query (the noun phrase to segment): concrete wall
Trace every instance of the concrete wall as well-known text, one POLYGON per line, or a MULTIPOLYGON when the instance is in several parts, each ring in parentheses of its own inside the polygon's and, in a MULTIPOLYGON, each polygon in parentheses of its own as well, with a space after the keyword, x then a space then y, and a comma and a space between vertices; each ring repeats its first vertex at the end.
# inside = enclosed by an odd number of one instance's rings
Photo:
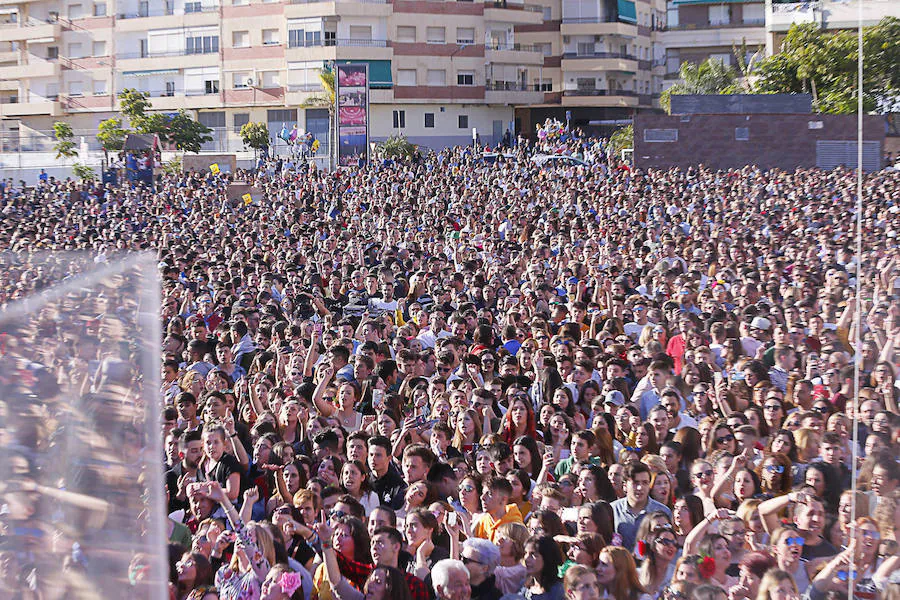
MULTIPOLYGON (((635 115, 635 163, 642 168, 669 168, 674 166, 683 168, 701 163, 715 169, 739 168, 748 165, 791 170, 801 167, 812 167, 816 165, 816 142, 820 140, 840 140, 855 141, 857 137, 857 117, 853 115, 786 114, 776 115, 689 115, 680 116, 640 114, 635 115), (677 129, 677 142, 645 142, 645 131, 649 129, 677 129), (736 141, 736 128, 748 128, 749 141, 736 141)), ((883 117, 872 115, 864 117, 864 140, 878 142, 884 147, 885 130, 883 117)))

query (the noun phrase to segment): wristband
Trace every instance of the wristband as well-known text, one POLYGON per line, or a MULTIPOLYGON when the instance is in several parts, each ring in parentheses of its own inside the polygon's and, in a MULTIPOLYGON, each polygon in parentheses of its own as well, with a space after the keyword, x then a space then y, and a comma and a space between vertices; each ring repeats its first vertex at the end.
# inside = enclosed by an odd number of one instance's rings
POLYGON ((228 437, 233 438, 238 437, 238 434, 236 433, 231 435, 228 437))

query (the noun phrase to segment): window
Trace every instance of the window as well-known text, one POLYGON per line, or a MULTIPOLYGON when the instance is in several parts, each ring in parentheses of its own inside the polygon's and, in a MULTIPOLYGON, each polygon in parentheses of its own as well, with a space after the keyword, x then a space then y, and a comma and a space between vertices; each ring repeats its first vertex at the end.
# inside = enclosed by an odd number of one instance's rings
POLYGON ((424 113, 424 128, 435 128, 435 113, 424 113))
POLYGON ((427 85, 432 86, 442 86, 446 85, 446 71, 442 69, 429 69, 427 72, 427 85))
POLYGON ((48 47, 47 50, 47 59, 50 60, 54 60, 58 59, 59 52, 59 48, 57 47, 48 47))
POLYGON ((463 129, 469 129, 469 120, 468 115, 458 115, 458 128, 463 129))
POLYGON ((749 127, 736 127, 735 130, 735 141, 749 141, 749 127))
POLYGON ((186 54, 202 54, 217 53, 219 49, 219 41, 218 36, 199 36, 195 37, 186 37, 186 54))
POLYGON ((261 87, 265 89, 272 89, 281 87, 280 80, 280 71, 266 71, 261 73, 260 79, 261 87))
POLYGON ((175 93, 175 81, 165 81, 165 96, 170 97, 174 97, 175 93))
POLYGON ((457 44, 473 44, 475 39, 475 28, 461 28, 457 27, 456 32, 457 44))
POLYGON ((548 57, 552 55, 552 43, 542 43, 538 44, 534 44, 537 51, 541 52, 542 56, 548 57))
POLYGON ((730 7, 724 3, 719 5, 711 5, 708 7, 709 23, 712 25, 730 24, 730 7))
POLYGON ((81 43, 70 43, 68 47, 68 57, 75 59, 79 58, 83 58, 83 51, 81 43))
POLYGON ((313 47, 322 45, 322 37, 323 23, 321 18, 310 18, 308 19, 293 19, 288 22, 288 46, 292 48, 301 47, 313 47))
POLYGON ((184 9, 185 14, 198 13, 202 11, 202 6, 201 2, 197 1, 193 1, 191 2, 185 2, 184 9))
POLYGON ((552 92, 552 79, 534 79, 534 90, 544 92, 552 92))
POLYGON ((462 86, 470 86, 474 85, 474 72, 470 71, 461 71, 457 73, 457 85, 462 86))
POLYGON ((102 57, 107 55, 106 46, 106 41, 95 41, 92 45, 92 55, 95 57, 102 57))
POLYGON ((93 6, 93 16, 97 17, 101 17, 106 16, 107 12, 107 4, 104 2, 100 3, 95 3, 93 6))
POLYGON ((368 41, 372 40, 372 26, 356 26, 350 25, 350 40, 368 41))
POLYGON ((742 11, 742 17, 743 23, 749 23, 754 24, 763 23, 765 19, 765 9, 763 3, 749 3, 747 4, 743 4, 742 11))
POLYGON ((595 53, 595 42, 579 42, 577 45, 577 55, 582 56, 589 56, 595 53))
POLYGON ((310 61, 308 62, 291 62, 287 64, 288 87, 293 90, 312 91, 323 89, 318 74, 323 65, 322 61, 310 61))
POLYGON ((96 96, 103 96, 108 94, 107 89, 107 84, 106 80, 95 80, 93 83, 93 94, 96 96))
POLYGON ((426 38, 428 43, 438 43, 442 44, 445 43, 445 27, 426 27, 426 38))
POLYGON ((398 86, 415 86, 417 83, 417 73, 415 69, 398 69, 398 86))
POLYGON ((247 88, 249 84, 251 78, 249 72, 244 71, 240 72, 236 72, 232 74, 233 89, 240 89, 247 88))
POLYGON ((280 35, 278 29, 262 29, 262 35, 263 45, 280 45, 280 35))
POLYGON ((249 0, 232 0, 232 4, 236 6, 247 5, 249 4, 249 0))
POLYGON ((720 61, 723 65, 728 66, 731 64, 732 57, 731 53, 711 53, 709 56, 710 60, 715 60, 720 61))
MULTIPOLYGON (((592 91, 596 89, 596 78, 576 78, 576 84, 578 91, 592 91)), ((613 87, 612 82, 611 82, 609 87, 613 87)))
POLYGON ((85 16, 83 4, 72 4, 68 6, 68 15, 69 19, 76 19, 81 18, 85 16))
POLYGON ((234 31, 232 35, 234 48, 244 48, 249 47, 249 31, 234 31))
POLYGON ((74 81, 69 83, 69 95, 72 96, 79 96, 77 97, 83 96, 83 83, 81 82, 74 81))
POLYGON ((393 128, 398 129, 405 128, 405 110, 392 110, 393 118, 393 128))
POLYGON ((397 41, 401 42, 412 43, 416 41, 416 26, 397 26, 397 41))
POLYGON ((250 117, 249 113, 235 113, 233 116, 233 127, 234 133, 240 133, 242 126, 250 122, 250 117))
POLYGON ((552 19, 552 11, 551 7, 543 7, 543 20, 546 21, 551 21, 552 19))
POLYGON ((197 119, 199 123, 213 129, 220 129, 225 128, 225 112, 216 111, 212 112, 200 112, 197 119))
POLYGON ((214 94, 219 92, 219 80, 204 80, 204 89, 206 94, 214 94))
MULTIPOLYGON (((297 113, 296 109, 272 109, 267 111, 267 123, 282 123, 297 122, 297 113)), ((308 116, 310 111, 306 111, 308 116)), ((327 116, 327 109, 325 112, 327 116)))

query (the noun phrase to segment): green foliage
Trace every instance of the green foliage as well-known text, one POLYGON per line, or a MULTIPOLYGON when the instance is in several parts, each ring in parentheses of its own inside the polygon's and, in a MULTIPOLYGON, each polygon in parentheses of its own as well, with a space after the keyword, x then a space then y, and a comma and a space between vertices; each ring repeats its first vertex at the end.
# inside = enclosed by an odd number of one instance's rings
POLYGON ((245 146, 249 147, 255 150, 263 149, 269 145, 269 132, 266 124, 261 122, 248 122, 241 127, 239 134, 245 146))
POLYGON ((56 153, 56 158, 69 158, 78 156, 75 143, 72 139, 74 135, 71 125, 63 121, 58 121, 53 124, 54 133, 57 143, 53 146, 56 153))
POLYGON ((185 110, 182 109, 168 120, 168 129, 165 133, 165 140, 175 146, 178 150, 196 153, 200 152, 202 144, 214 140, 210 134, 212 130, 192 118, 185 110))
POLYGON ((699 64, 688 62, 682 63, 679 72, 680 81, 662 93, 660 99, 660 106, 670 113, 671 104, 670 95, 701 94, 731 94, 739 92, 738 75, 734 69, 724 64, 721 60, 710 58, 699 64))
POLYGON ((319 70, 318 76, 321 84, 324 89, 324 93, 313 94, 305 99, 301 105, 304 107, 319 107, 328 108, 330 112, 334 111, 336 99, 335 92, 335 71, 331 68, 324 68, 319 70))
POLYGON ((111 118, 101 122, 98 127, 98 132, 96 136, 104 150, 108 152, 116 152, 121 151, 124 145, 125 138, 128 132, 122 125, 122 120, 118 118, 111 118))
POLYGON ((137 129, 140 129, 140 123, 146 116, 147 111, 152 108, 152 104, 150 100, 150 94, 147 92, 143 92, 130 88, 126 88, 119 93, 118 97, 120 101, 121 112, 128 118, 131 125, 137 129))
MULTIPOLYGON (((822 32, 815 24, 792 25, 782 44, 781 52, 759 62, 758 77, 754 89, 757 93, 810 93, 813 97, 813 107, 817 112, 847 114, 857 112, 857 62, 858 48, 857 33, 853 31, 822 32)), ((900 92, 900 30, 900 18, 886 17, 876 25, 864 29, 863 46, 863 103, 865 111, 887 113, 895 109, 900 92)))
POLYGON ((401 135, 392 135, 379 145, 378 149, 380 153, 384 158, 395 159, 410 159, 414 157, 417 151, 417 147, 406 139, 406 137, 401 135))
POLYGON ((75 163, 73 166, 73 171, 76 176, 77 177, 82 180, 92 180, 95 175, 94 169, 86 165, 79 163, 75 163))
POLYGON ((180 175, 183 170, 183 163, 181 155, 177 155, 169 161, 164 162, 162 165, 162 169, 165 174, 170 175, 180 175))
POLYGON ((618 157, 622 149, 634 148, 634 132, 633 125, 628 125, 618 129, 610 136, 609 145, 614 155, 618 157))

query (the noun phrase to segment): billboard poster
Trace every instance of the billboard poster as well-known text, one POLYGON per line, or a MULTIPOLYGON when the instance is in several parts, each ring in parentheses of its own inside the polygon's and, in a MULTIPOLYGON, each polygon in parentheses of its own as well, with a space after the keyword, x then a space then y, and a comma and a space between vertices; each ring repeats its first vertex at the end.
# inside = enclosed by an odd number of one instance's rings
POLYGON ((369 110, 368 64, 352 64, 336 65, 336 92, 337 166, 355 165, 368 160, 369 110))

